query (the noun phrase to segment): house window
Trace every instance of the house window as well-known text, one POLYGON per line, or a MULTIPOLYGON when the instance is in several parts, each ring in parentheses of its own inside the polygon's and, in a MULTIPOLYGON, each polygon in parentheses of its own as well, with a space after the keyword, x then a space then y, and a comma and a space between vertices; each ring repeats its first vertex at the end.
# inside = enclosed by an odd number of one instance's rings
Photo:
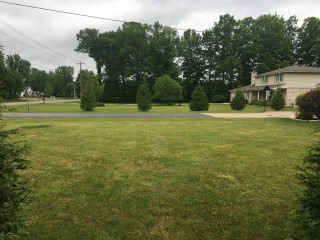
POLYGON ((268 76, 262 76, 261 79, 261 84, 268 84, 268 76))
POLYGON ((283 74, 279 74, 275 76, 275 82, 283 82, 283 74))

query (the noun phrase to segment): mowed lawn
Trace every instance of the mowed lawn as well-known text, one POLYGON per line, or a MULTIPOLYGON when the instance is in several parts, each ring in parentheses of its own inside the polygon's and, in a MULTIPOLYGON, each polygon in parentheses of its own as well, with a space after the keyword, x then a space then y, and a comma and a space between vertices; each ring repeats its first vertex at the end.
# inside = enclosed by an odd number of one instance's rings
MULTIPOLYGON (((140 112, 136 104, 106 104, 105 107, 98 107, 92 112, 84 112, 80 107, 80 102, 67 102, 69 103, 53 104, 32 104, 30 111, 28 111, 27 105, 11 106, 17 110, 17 112, 35 112, 64 113, 131 113, 140 112)), ((245 109, 241 111, 236 111, 232 110, 229 104, 210 104, 208 113, 256 113, 260 112, 265 109, 263 106, 259 106, 247 105, 245 109)), ((154 104, 149 112, 158 113, 182 113, 191 112, 188 104, 182 104, 182 106, 169 106, 158 104, 154 104)), ((297 108, 285 108, 284 111, 297 111, 297 108)), ((267 111, 275 111, 267 106, 267 111)))
POLYGON ((28 216, 27 224, 30 235, 28 239, 57 239, 74 240, 102 239, 277 239, 285 239, 291 231, 292 212, 296 207, 294 200, 299 187, 295 177, 295 165, 301 163, 300 156, 306 148, 318 136, 310 134, 320 123, 304 122, 287 119, 263 119, 167 118, 129 119, 3 119, 9 128, 21 128, 22 138, 32 143, 31 166, 25 173, 31 184, 30 202, 25 212, 28 216))

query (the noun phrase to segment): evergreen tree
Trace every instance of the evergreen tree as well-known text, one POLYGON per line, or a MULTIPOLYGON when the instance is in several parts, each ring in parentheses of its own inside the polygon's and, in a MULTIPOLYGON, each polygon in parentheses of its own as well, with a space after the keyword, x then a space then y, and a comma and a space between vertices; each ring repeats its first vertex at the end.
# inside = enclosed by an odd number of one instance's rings
POLYGON ((199 85, 198 85, 193 92, 191 97, 191 101, 189 105, 190 110, 193 111, 208 111, 209 107, 209 102, 202 87, 199 85))
POLYGON ((94 83, 93 81, 89 81, 87 82, 86 82, 83 88, 83 91, 81 99, 80 107, 85 111, 93 111, 96 106, 97 102, 96 93, 94 83))
MULTIPOLYGON (((30 147, 24 141, 13 141, 9 137, 17 133, 17 130, 5 130, 4 125, 0 125, 0 239, 19 239, 19 235, 23 234, 24 230, 23 231, 24 220, 21 214, 22 207, 25 202, 27 189, 26 184, 22 179, 18 171, 25 169, 29 163, 24 157, 29 153, 30 147)), ((0 113, 4 106, 0 103, 0 113)))
POLYGON ((284 108, 285 104, 285 98, 284 100, 282 92, 281 87, 278 87, 274 93, 272 97, 271 104, 271 108, 277 111, 278 111, 284 108))
POLYGON ((137 103, 138 105, 138 109, 141 111, 147 111, 151 109, 152 101, 152 95, 149 90, 149 86, 145 80, 144 83, 139 87, 138 92, 136 98, 137 103))
POLYGON ((299 202, 301 207, 297 212, 299 227, 296 227, 296 239, 300 239, 311 240, 320 239, 320 142, 319 140, 309 147, 305 156, 303 157, 304 165, 298 168, 299 172, 297 175, 297 177, 303 187, 302 193, 299 198, 299 202))
POLYGON ((237 111, 243 110, 246 106, 246 100, 241 90, 239 88, 236 92, 236 93, 231 102, 230 105, 233 110, 239 110, 237 111))

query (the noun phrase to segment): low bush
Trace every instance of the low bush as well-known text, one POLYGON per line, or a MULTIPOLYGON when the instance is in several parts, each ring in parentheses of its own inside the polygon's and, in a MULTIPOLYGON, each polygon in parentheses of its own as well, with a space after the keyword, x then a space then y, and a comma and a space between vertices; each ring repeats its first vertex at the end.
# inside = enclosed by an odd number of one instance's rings
POLYGON ((316 89, 311 90, 303 95, 298 96, 297 103, 298 107, 300 112, 306 115, 309 114, 313 114, 317 116, 317 118, 320 118, 320 88, 316 88, 316 89))
POLYGON ((96 107, 105 107, 105 104, 103 103, 98 103, 100 102, 96 103, 96 107))
POLYGON ((268 103, 266 102, 268 101, 264 100, 252 99, 250 104, 253 105, 260 106, 264 106, 268 103))
POLYGON ((227 102, 226 97, 222 95, 216 95, 212 97, 212 102, 215 103, 223 103, 227 102))

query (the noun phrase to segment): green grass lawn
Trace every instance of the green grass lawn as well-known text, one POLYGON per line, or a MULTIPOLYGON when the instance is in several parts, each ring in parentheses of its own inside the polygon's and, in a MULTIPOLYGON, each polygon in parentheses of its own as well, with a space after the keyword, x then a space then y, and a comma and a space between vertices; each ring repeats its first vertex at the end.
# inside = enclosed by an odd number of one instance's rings
MULTIPOLYGON (((80 109, 80 102, 68 102, 70 103, 54 104, 39 104, 31 105, 31 112, 40 112, 67 113, 81 113, 85 112, 80 109)), ((132 113, 139 112, 136 104, 106 104, 105 107, 97 107, 92 113, 132 113)), ((248 105, 244 110, 240 111, 233 111, 229 104, 211 104, 208 112, 211 113, 257 113, 264 109, 263 107, 248 105)), ((183 113, 190 112, 189 105, 185 104, 181 106, 169 106, 154 104, 149 112, 158 113, 183 113)), ((13 106, 18 112, 28 112, 27 105, 13 106)), ((284 111, 296 111, 296 108, 285 108, 284 111)), ((274 111, 269 107, 267 107, 267 111, 274 111)))
POLYGON ((27 225, 31 236, 27 239, 53 240, 58 239, 73 240, 104 239, 220 239, 285 239, 291 231, 292 210, 296 207, 294 200, 299 187, 295 178, 295 165, 301 163, 300 156, 304 150, 317 136, 309 134, 320 124, 315 122, 303 122, 286 119, 234 119, 192 118, 176 119, 172 118, 124 119, 78 119, 2 119, 11 128, 21 128, 22 138, 28 140, 33 146, 30 158, 31 166, 25 173, 31 184, 30 205, 24 210, 28 217, 27 225))

